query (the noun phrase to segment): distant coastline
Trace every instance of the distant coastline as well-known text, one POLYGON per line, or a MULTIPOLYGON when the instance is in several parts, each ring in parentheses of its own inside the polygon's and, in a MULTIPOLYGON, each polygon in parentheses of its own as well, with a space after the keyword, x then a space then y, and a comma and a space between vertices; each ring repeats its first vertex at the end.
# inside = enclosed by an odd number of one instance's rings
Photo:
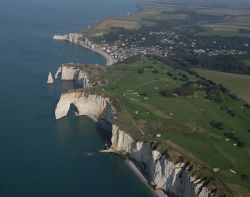
POLYGON ((93 51, 103 56, 106 60, 106 65, 111 65, 117 62, 117 60, 115 59, 110 55, 104 51, 97 45, 94 46, 96 47, 91 47, 90 44, 88 45, 84 42, 78 39, 82 37, 80 33, 68 33, 70 34, 60 35, 53 35, 53 40, 63 41, 67 41, 72 43, 75 44, 79 45, 83 47, 93 51))

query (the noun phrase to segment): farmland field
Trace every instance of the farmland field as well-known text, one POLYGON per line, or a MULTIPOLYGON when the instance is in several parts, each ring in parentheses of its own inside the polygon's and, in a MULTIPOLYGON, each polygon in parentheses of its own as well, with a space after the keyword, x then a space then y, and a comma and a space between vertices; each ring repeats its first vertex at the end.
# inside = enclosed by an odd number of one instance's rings
POLYGON ((176 26, 181 21, 188 24, 191 20, 191 24, 197 26, 201 27, 203 30, 194 35, 201 36, 231 36, 250 37, 250 26, 249 22, 250 18, 250 13, 249 9, 237 8, 228 7, 222 8, 205 7, 199 4, 190 6, 181 3, 167 2, 143 2, 139 4, 140 12, 126 15, 128 16, 117 17, 113 17, 107 18, 96 24, 92 26, 88 29, 80 30, 85 36, 89 37, 98 35, 99 32, 106 33, 111 31, 113 27, 118 27, 128 29, 137 29, 144 25, 149 25, 156 24, 160 21, 165 21, 167 25, 169 22, 176 23, 176 26), (207 17, 200 20, 196 21, 202 15, 207 17), (217 20, 210 20, 211 18, 217 17, 217 20), (183 10, 190 10, 187 12, 183 10))

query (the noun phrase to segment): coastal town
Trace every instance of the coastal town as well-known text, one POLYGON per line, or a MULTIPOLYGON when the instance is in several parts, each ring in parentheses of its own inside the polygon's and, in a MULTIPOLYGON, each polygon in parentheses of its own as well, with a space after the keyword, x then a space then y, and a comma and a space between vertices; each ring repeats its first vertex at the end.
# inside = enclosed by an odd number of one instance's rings
POLYGON ((107 34, 98 33, 98 36, 87 38, 82 33, 72 33, 63 36, 55 35, 54 40, 67 40, 76 44, 78 44, 95 51, 104 56, 107 60, 109 65, 116 62, 121 62, 130 57, 141 55, 161 57, 165 58, 169 57, 186 55, 193 56, 205 56, 209 57, 218 56, 246 56, 250 54, 250 39, 248 38, 240 39, 242 38, 229 38, 207 37, 196 37, 184 34, 183 32, 166 31, 138 30, 130 30, 118 29, 107 34))
POLYGON ((151 31, 142 33, 138 31, 134 31, 133 33, 127 35, 122 33, 125 31, 115 32, 116 33, 111 32, 113 38, 109 35, 105 35, 93 38, 94 42, 99 44, 97 46, 106 52, 119 61, 122 61, 132 56, 143 55, 165 57, 178 55, 184 52, 189 55, 200 55, 215 56, 224 55, 229 56, 233 55, 238 56, 245 55, 249 53, 249 49, 250 39, 235 40, 236 44, 229 43, 229 39, 219 40, 215 37, 213 41, 211 38, 196 38, 191 36, 188 38, 181 33, 169 32, 157 32, 151 31))

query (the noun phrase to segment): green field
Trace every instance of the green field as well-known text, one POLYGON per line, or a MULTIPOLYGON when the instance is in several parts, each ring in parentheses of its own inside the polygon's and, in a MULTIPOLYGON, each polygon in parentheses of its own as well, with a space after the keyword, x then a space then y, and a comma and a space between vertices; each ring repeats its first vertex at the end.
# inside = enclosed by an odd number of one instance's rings
POLYGON ((171 1, 167 2, 154 1, 152 2, 141 2, 140 4, 141 12, 120 17, 113 17, 107 18, 94 25, 89 28, 82 29, 78 32, 84 33, 82 34, 87 37, 97 36, 101 33, 107 33, 111 31, 113 27, 122 27, 126 29, 137 29, 145 25, 153 25, 163 21, 167 24, 170 23, 176 23, 176 25, 180 25, 182 23, 186 25, 202 27, 203 30, 194 35, 201 36, 231 36, 250 37, 250 8, 232 8, 234 7, 217 8, 204 6, 202 3, 192 4, 192 6, 187 3, 171 1))
POLYGON ((250 76, 248 75, 243 75, 237 74, 227 73, 216 71, 207 70, 203 69, 195 69, 197 72, 203 76, 216 82, 222 84, 229 89, 234 93, 249 103, 250 103, 250 90, 249 86, 250 82, 250 76))
POLYGON ((235 196, 250 196, 250 178, 250 110, 248 105, 244 102, 240 100, 236 100, 220 90, 216 93, 220 100, 218 101, 212 97, 207 96, 208 89, 217 85, 207 85, 207 80, 198 78, 194 73, 187 72, 181 69, 176 69, 153 60, 142 58, 131 63, 117 64, 102 71, 102 75, 108 80, 108 84, 101 87, 97 87, 90 91, 109 96, 118 112, 117 124, 136 139, 141 139, 150 141, 159 142, 158 148, 162 151, 167 150, 170 159, 177 160, 180 156, 195 163, 194 174, 209 177, 213 177, 212 182, 216 183, 217 187, 232 190, 235 196), (222 125, 220 129, 213 127, 212 124, 214 121, 222 125), (219 168, 219 172, 214 172, 215 168, 219 168), (240 141, 243 144, 236 144, 240 141))

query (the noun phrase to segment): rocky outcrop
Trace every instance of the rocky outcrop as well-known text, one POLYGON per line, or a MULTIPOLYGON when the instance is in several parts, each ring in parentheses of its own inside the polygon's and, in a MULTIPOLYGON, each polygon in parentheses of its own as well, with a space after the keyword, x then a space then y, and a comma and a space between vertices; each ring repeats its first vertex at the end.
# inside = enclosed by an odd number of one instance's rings
POLYGON ((54 82, 51 72, 50 72, 48 76, 47 83, 50 84, 54 83, 54 82))
POLYGON ((75 105, 79 115, 86 115, 96 120, 100 118, 104 119, 112 124, 112 135, 110 151, 125 155, 137 164, 139 168, 144 174, 149 184, 156 190, 160 190, 169 196, 192 197, 209 197, 214 195, 204 186, 204 181, 193 177, 189 174, 189 167, 183 163, 176 163, 170 160, 163 154, 156 150, 153 150, 150 143, 141 141, 137 141, 124 131, 119 128, 115 123, 115 109, 113 108, 109 98, 97 95, 90 95, 80 91, 72 91, 62 95, 57 105, 55 112, 56 119, 59 119, 67 115, 71 104, 75 105))
POLYGON ((82 86, 83 88, 92 87, 91 83, 89 81, 89 77, 87 73, 87 72, 84 71, 84 69, 81 69, 74 66, 74 64, 62 64, 64 65, 60 66, 55 75, 55 79, 67 80, 74 81, 78 84, 82 86))

